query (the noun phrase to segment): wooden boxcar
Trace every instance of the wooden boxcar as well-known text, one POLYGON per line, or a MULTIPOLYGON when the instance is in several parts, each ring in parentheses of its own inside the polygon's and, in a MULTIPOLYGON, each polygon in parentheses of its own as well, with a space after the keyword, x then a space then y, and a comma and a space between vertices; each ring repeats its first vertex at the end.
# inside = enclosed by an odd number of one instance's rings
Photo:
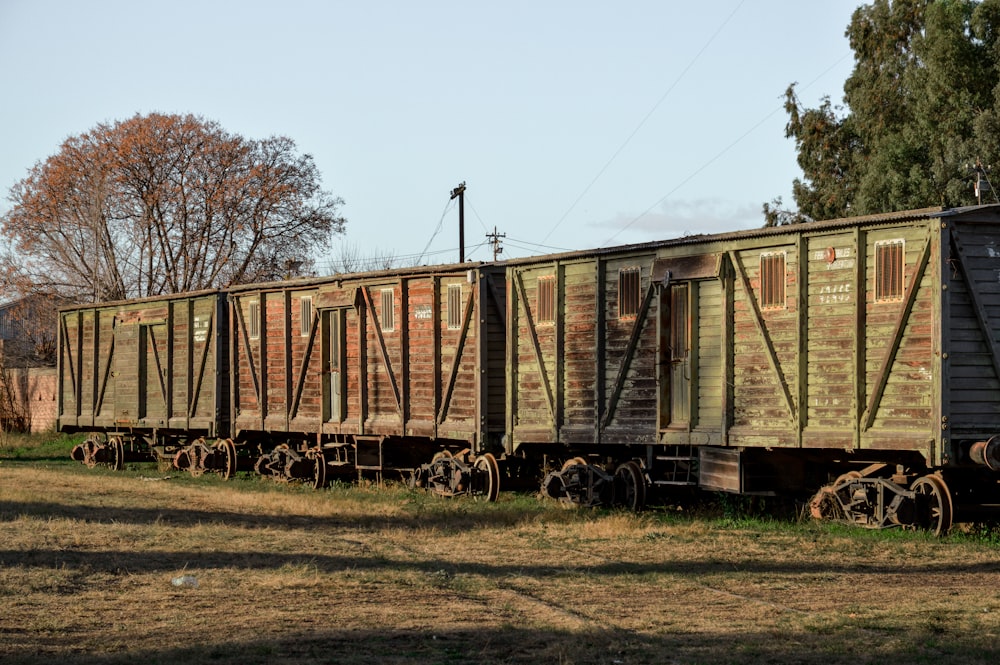
POLYGON ((470 490, 470 482, 494 497, 499 483, 497 464, 490 451, 499 450, 504 430, 504 270, 493 265, 468 264, 376 272, 230 288, 232 365, 233 434, 237 444, 264 453, 257 461, 257 471, 285 478, 311 477, 320 486, 330 473, 397 470, 409 473, 434 461, 417 479, 446 492, 461 493, 470 490), (487 475, 473 480, 477 468, 487 475))
POLYGON ((74 458, 89 464, 104 463, 119 468, 129 456, 170 456, 181 446, 199 438, 212 439, 229 435, 228 313, 225 294, 216 290, 156 298, 64 308, 60 309, 58 339, 58 430, 64 432, 90 431, 94 435, 74 449, 74 458))
POLYGON ((546 492, 585 503, 606 501, 609 492, 639 504, 648 481, 654 486, 689 485, 743 493, 814 492, 813 512, 842 514, 869 527, 920 523, 941 531, 950 525, 954 511, 1000 502, 996 470, 1000 464, 1000 381, 1000 205, 958 210, 931 209, 714 235, 514 261, 508 264, 508 357, 506 454, 547 464, 546 492))

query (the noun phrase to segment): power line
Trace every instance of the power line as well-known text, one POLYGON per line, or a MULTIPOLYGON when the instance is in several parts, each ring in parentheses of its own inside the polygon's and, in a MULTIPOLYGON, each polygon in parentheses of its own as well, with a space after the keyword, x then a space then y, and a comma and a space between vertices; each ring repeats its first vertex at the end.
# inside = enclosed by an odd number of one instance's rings
POLYGON ((442 229, 444 219, 453 204, 454 198, 451 198, 445 206, 438 223, 433 233, 421 253, 417 257, 416 261, 418 262, 427 252, 431 244, 442 229))
POLYGON ((725 27, 744 3, 746 0, 741 0, 738 4, 686 66, 665 92, 601 169, 542 240, 547 240, 558 228, 592 187, 601 177, 619 155, 678 84, 725 27))
MULTIPOLYGON (((623 232, 629 228, 655 208, 660 205, 677 191, 711 165, 777 113, 784 109, 784 104, 774 109, 701 166, 690 174, 660 199, 622 227, 601 244, 608 245, 623 232)), ((832 70, 851 54, 845 54, 802 88, 808 89, 832 70)))

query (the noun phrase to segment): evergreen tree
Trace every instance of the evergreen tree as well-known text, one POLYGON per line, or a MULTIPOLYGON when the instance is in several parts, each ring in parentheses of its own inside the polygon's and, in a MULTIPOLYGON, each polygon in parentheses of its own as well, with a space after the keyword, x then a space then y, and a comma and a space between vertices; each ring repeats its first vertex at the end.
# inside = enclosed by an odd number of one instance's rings
MULTIPOLYGON (((795 139, 804 178, 794 181, 793 193, 800 218, 824 219, 932 206, 958 206, 976 203, 973 168, 978 160, 990 165, 1000 154, 1000 0, 877 0, 856 10, 846 32, 855 55, 855 68, 843 87, 846 111, 825 98, 817 109, 804 109, 796 97, 794 83, 786 92, 786 107, 789 117, 785 135, 795 139)), ((768 224, 775 224, 773 207, 764 205, 768 224)))

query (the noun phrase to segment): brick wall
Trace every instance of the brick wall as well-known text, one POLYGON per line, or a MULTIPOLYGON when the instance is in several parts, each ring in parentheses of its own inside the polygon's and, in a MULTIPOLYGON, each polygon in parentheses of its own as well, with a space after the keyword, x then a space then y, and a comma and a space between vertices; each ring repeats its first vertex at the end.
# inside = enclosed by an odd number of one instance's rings
POLYGON ((17 368, 7 370, 12 380, 15 396, 27 417, 30 423, 30 431, 35 432, 54 430, 57 414, 57 381, 56 368, 44 367, 42 368, 17 368))

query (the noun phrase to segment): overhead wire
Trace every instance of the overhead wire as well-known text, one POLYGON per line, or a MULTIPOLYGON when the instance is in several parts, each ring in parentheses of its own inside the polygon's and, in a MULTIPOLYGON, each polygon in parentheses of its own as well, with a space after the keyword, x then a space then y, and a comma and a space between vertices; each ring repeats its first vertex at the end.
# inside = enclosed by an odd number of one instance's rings
POLYGON ((553 234, 593 186, 603 175, 618 156, 627 146, 635 136, 675 88, 730 21, 746 0, 741 0, 733 10, 719 26, 671 84, 666 91, 643 118, 631 133, 613 154, 547 234, 542 238, 543 242, 553 234))
MULTIPOLYGON (((655 208, 659 206, 677 191, 711 165, 777 113, 785 108, 783 104, 771 111, 742 134, 685 178, 657 201, 619 229, 601 244, 605 246, 613 242, 616 238, 655 208)), ((841 62, 851 54, 845 54, 802 88, 807 89, 814 84, 841 63, 841 62)))
POLYGON ((423 250, 417 257, 416 262, 418 262, 428 251, 431 244, 442 229, 444 220, 455 199, 451 198, 445 206, 438 223, 435 229, 423 250))

